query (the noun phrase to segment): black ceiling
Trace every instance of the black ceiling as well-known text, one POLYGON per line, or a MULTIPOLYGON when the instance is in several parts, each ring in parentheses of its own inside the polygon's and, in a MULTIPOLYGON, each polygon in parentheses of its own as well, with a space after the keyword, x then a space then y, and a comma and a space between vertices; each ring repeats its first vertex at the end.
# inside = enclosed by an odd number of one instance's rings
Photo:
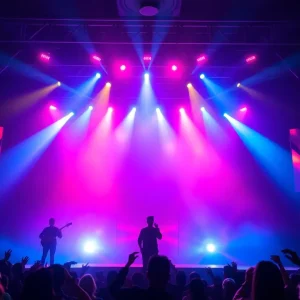
MULTIPOLYGON (((180 19, 212 20, 295 20, 299 19, 299 10, 297 6, 297 0, 209 0, 182 0, 179 16, 180 19)), ((11 0, 1 4, 0 17, 41 18, 119 18, 119 13, 117 0, 37 0, 11 0)), ((137 0, 119 0, 119 1, 131 3, 137 0)), ((173 2, 176 0, 161 0, 165 2, 173 2)), ((171 12, 166 18, 172 16, 171 12)))

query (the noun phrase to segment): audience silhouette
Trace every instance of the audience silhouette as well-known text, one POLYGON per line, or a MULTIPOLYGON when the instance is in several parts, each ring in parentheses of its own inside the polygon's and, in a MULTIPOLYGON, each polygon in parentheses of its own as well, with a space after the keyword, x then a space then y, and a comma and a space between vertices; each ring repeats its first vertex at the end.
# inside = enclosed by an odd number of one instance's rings
MULTIPOLYGON (((25 257, 19 262, 11 264, 10 259, 12 251, 8 249, 0 263, 0 300, 92 300, 101 299, 105 300, 118 299, 130 299, 134 300, 142 299, 207 300, 299 300, 300 274, 293 272, 289 275, 285 269, 278 255, 272 255, 269 261, 261 261, 257 265, 246 270, 243 283, 239 284, 239 274, 242 274, 235 263, 224 267, 224 278, 214 275, 212 269, 207 268, 207 273, 211 286, 201 278, 198 272, 190 272, 188 285, 186 273, 181 270, 176 270, 176 277, 172 279, 170 275, 174 267, 167 257, 156 254, 151 256, 145 273, 136 271, 132 276, 128 277, 131 267, 138 257, 139 253, 135 252, 129 255, 126 265, 118 272, 112 270, 105 276, 103 272, 98 272, 94 278, 91 274, 84 274, 88 269, 88 263, 76 272, 71 267, 76 262, 68 262, 63 266, 56 264, 48 267, 39 262, 34 263, 30 269, 24 270, 29 258, 25 257)), ((295 266, 300 266, 300 259, 296 252, 285 248, 282 252, 295 266)))

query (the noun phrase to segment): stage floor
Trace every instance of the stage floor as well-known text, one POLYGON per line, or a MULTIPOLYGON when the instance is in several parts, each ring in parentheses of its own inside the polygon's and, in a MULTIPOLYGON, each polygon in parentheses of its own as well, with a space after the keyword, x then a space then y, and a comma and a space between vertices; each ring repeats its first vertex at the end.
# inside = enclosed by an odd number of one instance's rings
MULTIPOLYGON (((190 270, 191 272, 191 269, 196 270, 204 270, 209 267, 213 269, 219 270, 223 270, 224 265, 214 265, 194 264, 177 264, 175 265, 176 269, 185 270, 190 270)), ((106 270, 111 269, 116 269, 118 270, 125 266, 125 262, 124 264, 89 264, 89 269, 92 270, 96 271, 106 269, 106 270)), ((86 263, 77 263, 76 265, 72 265, 72 269, 81 269, 82 265, 86 265, 86 263)), ((138 270, 136 269, 142 269, 142 264, 133 264, 130 269, 138 270)), ((246 266, 240 265, 242 266, 238 266, 238 270, 243 271, 247 270, 247 269, 252 266, 246 266)), ((284 268, 288 271, 295 271, 299 270, 299 268, 291 267, 284 268)), ((32 266, 30 265, 26 265, 26 268, 30 268, 32 266)))

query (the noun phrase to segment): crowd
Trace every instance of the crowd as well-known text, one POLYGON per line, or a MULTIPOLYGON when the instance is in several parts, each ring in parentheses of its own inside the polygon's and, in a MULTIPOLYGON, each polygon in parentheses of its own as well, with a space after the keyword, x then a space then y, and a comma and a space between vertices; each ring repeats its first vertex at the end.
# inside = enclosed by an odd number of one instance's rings
MULTIPOLYGON (((137 252, 130 254, 126 265, 119 272, 109 271, 106 277, 100 272, 96 273, 95 277, 87 273, 88 265, 82 266, 80 275, 73 271, 71 267, 74 262, 69 262, 63 265, 42 266, 38 261, 29 269, 24 269, 29 259, 25 256, 21 262, 12 265, 10 262, 11 250, 8 250, 0 262, 0 300, 51 300, 61 300, 76 299, 80 300, 101 299, 105 300, 118 299, 134 299, 216 300, 300 300, 299 290, 300 286, 300 274, 294 273, 288 275, 278 255, 271 256, 270 261, 261 261, 254 267, 249 268, 244 274, 242 280, 237 265, 233 263, 224 267, 223 272, 223 278, 214 275, 212 269, 207 268, 208 281, 203 280, 197 272, 193 272, 187 277, 185 272, 177 270, 167 257, 158 255, 151 257, 146 274, 138 272, 129 277, 129 269, 138 256, 137 252), (171 276, 173 272, 175 276, 171 276)), ((285 248, 282 253, 296 266, 300 266, 300 259, 296 252, 285 248)))

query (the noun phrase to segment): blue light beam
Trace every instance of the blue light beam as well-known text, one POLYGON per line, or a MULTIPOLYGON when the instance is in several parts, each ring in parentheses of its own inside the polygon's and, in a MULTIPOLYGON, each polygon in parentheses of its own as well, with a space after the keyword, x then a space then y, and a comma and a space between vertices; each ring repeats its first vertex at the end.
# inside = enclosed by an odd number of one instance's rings
POLYGON ((47 148, 54 139, 61 129, 72 116, 71 113, 66 116, 40 131, 24 141, 15 147, 4 153, 2 155, 0 158, 0 183, 1 181, 0 190, 0 197, 10 188, 20 180, 30 169, 38 160, 42 154, 47 148))

